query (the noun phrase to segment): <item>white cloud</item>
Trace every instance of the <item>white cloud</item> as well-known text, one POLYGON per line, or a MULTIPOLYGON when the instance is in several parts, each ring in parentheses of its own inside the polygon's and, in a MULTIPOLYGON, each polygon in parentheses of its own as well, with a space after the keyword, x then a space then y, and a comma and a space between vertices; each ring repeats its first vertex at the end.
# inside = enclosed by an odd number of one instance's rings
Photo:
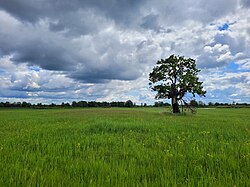
POLYGON ((66 100, 124 100, 131 99, 138 103, 145 102, 153 102, 154 93, 148 89, 148 74, 158 59, 166 58, 171 54, 183 55, 197 59, 198 67, 203 70, 202 77, 211 97, 218 98, 213 91, 221 92, 219 97, 226 99, 230 96, 245 101, 249 99, 247 95, 249 90, 249 75, 250 25, 249 27, 250 14, 247 1, 223 0, 201 1, 172 1, 167 3, 163 0, 151 1, 114 1, 110 3, 95 1, 86 1, 82 2, 76 1, 61 1, 56 4, 51 1, 18 1, 12 0, 0 3, 0 45, 0 88, 5 91, 0 92, 0 97, 4 98, 13 97, 25 97, 29 99, 48 101, 55 100, 61 101, 66 100), (239 66, 233 73, 228 73, 226 69, 233 62, 239 66), (226 23, 229 29, 219 30, 226 23), (38 67, 38 72, 29 67, 38 67), (232 88, 230 92, 226 90, 232 88))

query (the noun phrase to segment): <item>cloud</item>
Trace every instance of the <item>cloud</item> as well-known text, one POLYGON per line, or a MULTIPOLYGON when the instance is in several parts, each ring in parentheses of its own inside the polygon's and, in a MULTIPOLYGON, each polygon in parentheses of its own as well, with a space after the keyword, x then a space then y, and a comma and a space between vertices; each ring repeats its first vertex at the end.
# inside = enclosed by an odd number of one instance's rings
POLYGON ((140 73, 139 68, 130 69, 131 66, 138 66, 138 64, 133 64, 129 56, 134 50, 131 43, 122 41, 122 40, 126 40, 127 34, 119 30, 115 30, 114 25, 111 24, 99 33, 91 35, 84 35, 78 38, 67 37, 63 34, 51 32, 48 28, 48 22, 44 21, 41 21, 35 25, 25 25, 19 22, 6 13, 1 13, 11 20, 6 27, 10 27, 16 32, 9 33, 7 28, 1 31, 2 38, 0 39, 5 45, 1 52, 12 56, 11 60, 17 63, 27 63, 30 65, 36 65, 44 69, 59 71, 64 71, 69 77, 86 82, 101 82, 113 79, 127 80, 136 79, 140 73), (8 35, 7 41, 4 35, 8 35))
POLYGON ((241 3, 243 7, 249 8, 250 6, 250 1, 248 0, 241 0, 241 3))
MULTIPOLYGON (((1 60, 0 69, 0 88, 6 91, 0 93, 0 97, 7 98, 7 96, 32 98, 36 101, 44 100, 81 99, 106 100, 127 99, 131 97, 137 102, 154 102, 153 94, 148 88, 148 74, 158 59, 167 57, 171 54, 183 55, 197 59, 198 66, 203 72, 216 71, 219 75, 232 76, 224 72, 232 62, 239 66, 234 72, 248 73, 249 69, 250 29, 249 24, 249 1, 243 0, 237 1, 233 0, 191 1, 167 1, 162 0, 150 1, 115 0, 111 1, 92 0, 52 1, 47 0, 35 1, 10 0, 0 2, 0 56, 1 60)), ((221 97, 227 98, 228 94, 236 96, 236 88, 232 94, 219 88, 222 93, 221 97)), ((216 84, 211 84, 208 88, 214 90, 216 84)), ((210 82, 214 79, 210 78, 205 82, 210 82)), ((224 83, 222 78, 216 81, 224 83)), ((246 81, 241 78, 238 83, 246 81)), ((229 83, 234 83, 230 78, 229 83)), ((242 96, 237 93, 237 98, 242 96)))
MULTIPOLYGON (((134 19, 140 11, 140 5, 144 2, 141 0, 136 1, 130 0, 116 0, 107 2, 100 0, 86 0, 82 1, 78 0, 66 1, 53 1, 47 0, 37 1, 29 0, 25 1, 19 0, 11 0, 2 2, 0 7, 16 17, 17 19, 28 22, 35 23, 42 19, 46 19, 48 18, 55 21, 57 24, 51 24, 52 30, 59 30, 65 28, 72 30, 76 29, 82 33, 86 31, 79 29, 85 27, 83 26, 91 27, 91 25, 87 25, 92 19, 90 18, 94 15, 101 15, 101 17, 105 17, 112 20, 117 21, 117 24, 129 25, 132 19, 134 19)), ((96 23, 94 27, 98 26, 96 23)))
POLYGON ((199 57, 198 59, 200 68, 212 68, 224 66, 229 62, 231 62, 234 58, 231 53, 228 45, 216 44, 213 46, 206 46, 204 47, 203 52, 199 57))

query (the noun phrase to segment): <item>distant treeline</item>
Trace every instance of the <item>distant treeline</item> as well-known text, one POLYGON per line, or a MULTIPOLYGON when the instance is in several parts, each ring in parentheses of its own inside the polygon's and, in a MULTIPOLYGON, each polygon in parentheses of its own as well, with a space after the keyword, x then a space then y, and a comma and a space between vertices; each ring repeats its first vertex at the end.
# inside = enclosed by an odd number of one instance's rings
POLYGON ((74 101, 71 103, 67 103, 62 102, 61 104, 57 104, 53 103, 49 104, 41 104, 43 103, 32 104, 28 102, 11 102, 13 103, 6 101, 8 102, 0 102, 0 107, 20 108, 48 108, 67 107, 83 107, 81 108, 88 107, 133 107, 137 104, 134 103, 130 100, 129 100, 125 102, 120 101, 116 102, 105 102, 87 101, 80 101, 78 102, 74 101))
MULTIPOLYGON (((156 102, 152 105, 147 105, 146 103, 142 103, 138 105, 130 100, 129 100, 125 102, 123 101, 104 102, 90 101, 74 101, 71 103, 66 102, 66 103, 62 102, 61 104, 50 103, 52 104, 44 104, 42 103, 32 104, 28 102, 12 102, 12 103, 7 101, 5 102, 0 102, 0 108, 6 107, 13 108, 61 108, 59 107, 68 108, 77 108, 98 107, 102 107, 106 108, 113 107, 167 107, 172 106, 168 103, 165 103, 161 101, 157 102, 156 102)), ((230 103, 220 103, 216 102, 214 103, 210 102, 206 104, 201 101, 192 100, 188 103, 190 106, 197 107, 250 107, 250 104, 246 103, 234 103, 236 102, 230 103)))
POLYGON ((234 102, 230 103, 221 103, 217 102, 213 103, 214 102, 208 102, 210 103, 206 104, 201 101, 191 100, 189 104, 191 105, 189 106, 200 107, 250 107, 250 104, 246 103, 238 103, 234 102))
MULTIPOLYGON (((216 102, 214 103, 210 102, 207 104, 205 104, 205 103, 201 101, 197 101, 193 99, 188 102, 186 101, 188 104, 189 105, 193 107, 197 107, 201 108, 208 107, 250 107, 250 104, 246 103, 234 103, 236 102, 230 103, 220 103, 216 102)), ((159 102, 155 102, 153 106, 156 107, 172 106, 169 103, 159 102)), ((179 104, 181 105, 185 105, 184 103, 180 102, 179 104)))

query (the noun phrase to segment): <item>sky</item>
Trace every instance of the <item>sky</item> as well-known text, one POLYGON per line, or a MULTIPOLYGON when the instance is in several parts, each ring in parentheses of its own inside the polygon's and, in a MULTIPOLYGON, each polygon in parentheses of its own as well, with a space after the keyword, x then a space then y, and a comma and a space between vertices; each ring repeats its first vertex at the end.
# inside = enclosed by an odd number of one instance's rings
POLYGON ((198 67, 201 71, 199 77, 207 93, 205 98, 194 98, 206 103, 211 102, 245 102, 250 103, 250 0, 153 0, 52 0, 0 0, 0 101, 8 101, 13 102, 24 101, 34 103, 58 103, 84 100, 89 101, 125 101, 129 99, 138 104, 143 103, 155 103, 154 97, 156 93, 150 90, 148 76, 158 60, 167 58, 173 54, 195 59, 198 67))

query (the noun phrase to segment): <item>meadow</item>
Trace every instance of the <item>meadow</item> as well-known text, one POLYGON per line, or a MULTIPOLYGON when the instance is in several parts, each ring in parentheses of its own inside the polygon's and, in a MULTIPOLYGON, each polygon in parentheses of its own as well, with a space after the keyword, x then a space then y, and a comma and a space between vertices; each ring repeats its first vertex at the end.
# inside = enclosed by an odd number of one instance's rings
POLYGON ((0 186, 126 186, 250 186, 250 109, 198 109, 197 114, 173 115, 169 113, 169 109, 161 108, 97 108, 93 109, 0 109, 0 186))

